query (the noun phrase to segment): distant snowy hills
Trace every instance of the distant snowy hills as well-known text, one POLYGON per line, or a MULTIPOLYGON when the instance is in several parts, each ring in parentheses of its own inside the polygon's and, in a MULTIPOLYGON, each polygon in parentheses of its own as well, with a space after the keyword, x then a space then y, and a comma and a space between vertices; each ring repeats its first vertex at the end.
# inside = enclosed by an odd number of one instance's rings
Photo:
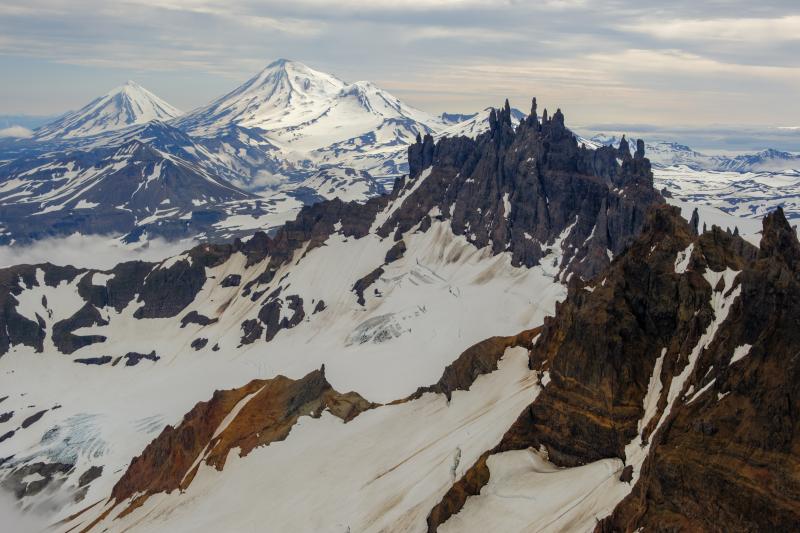
POLYGON ((122 129, 134 125, 143 124, 153 120, 167 121, 179 116, 182 112, 131 80, 124 85, 116 88, 91 102, 79 110, 65 115, 59 119, 36 130, 35 137, 42 140, 66 139, 91 136, 122 129))
MULTIPOLYGON (((683 165, 695 170, 747 172, 779 172, 790 170, 800 169, 800 155, 772 149, 767 149, 756 153, 731 156, 723 155, 708 155, 694 150, 688 146, 667 140, 646 140, 645 144, 648 157, 655 167, 667 167, 677 165, 683 165)), ((620 140, 617 136, 600 134, 591 137, 589 141, 602 145, 618 145, 620 140)))
MULTIPOLYGON (((750 242, 758 245, 761 235, 761 219, 777 207, 782 207, 788 219, 793 223, 800 220, 800 155, 769 149, 756 153, 731 156, 723 155, 707 155, 682 144, 663 140, 645 141, 646 152, 653 165, 655 185, 665 193, 670 203, 681 208, 687 219, 697 207, 700 224, 717 225, 723 228, 737 229, 750 242)), ((621 139, 613 135, 600 134, 581 141, 591 148, 602 146, 618 146, 621 139)))

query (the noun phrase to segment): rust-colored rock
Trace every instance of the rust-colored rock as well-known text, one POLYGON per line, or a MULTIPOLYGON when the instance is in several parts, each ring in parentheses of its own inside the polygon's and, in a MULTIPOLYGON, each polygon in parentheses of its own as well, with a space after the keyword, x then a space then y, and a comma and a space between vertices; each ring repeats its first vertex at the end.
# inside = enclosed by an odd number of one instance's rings
POLYGON ((340 394, 325 380, 324 367, 296 381, 282 376, 266 380, 254 380, 240 388, 215 392, 210 401, 198 403, 177 427, 167 426, 157 438, 147 446, 141 455, 133 459, 127 471, 114 487, 111 496, 118 504, 140 493, 125 512, 142 504, 149 494, 184 489, 190 484, 201 462, 222 470, 229 452, 239 447, 241 456, 245 456, 255 448, 285 439, 300 416, 319 417, 325 409, 346 422, 362 412, 375 406, 355 393, 340 394), (224 428, 220 426, 234 409, 239 410, 224 428))

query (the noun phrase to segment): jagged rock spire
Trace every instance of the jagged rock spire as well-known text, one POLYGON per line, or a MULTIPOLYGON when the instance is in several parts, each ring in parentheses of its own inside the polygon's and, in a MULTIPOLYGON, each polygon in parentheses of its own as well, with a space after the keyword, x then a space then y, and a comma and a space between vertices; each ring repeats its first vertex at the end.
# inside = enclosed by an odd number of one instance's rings
POLYGON ((623 134, 619 144, 618 151, 618 156, 624 160, 630 158, 630 148, 629 143, 625 135, 623 134))
POLYGON ((417 137, 417 142, 408 148, 409 176, 412 179, 416 178, 420 173, 432 164, 434 156, 435 144, 433 138, 430 134, 426 133, 423 139, 418 132, 417 137))
POLYGON ((644 159, 645 155, 645 145, 643 140, 641 139, 637 139, 636 144, 636 146, 635 159, 640 160, 644 159))
POLYGON ((564 121, 564 116, 560 108, 557 108, 557 110, 554 114, 552 118, 552 122, 557 125, 564 126, 565 122, 564 121))
POLYGON ((759 258, 780 257, 788 266, 794 270, 800 269, 800 243, 795 232, 787 220, 783 208, 779 207, 763 219, 763 226, 759 254, 759 258))
MULTIPOLYGON (((698 209, 694 208, 690 221, 690 225, 695 235, 699 235, 699 216, 698 209)), ((704 230, 705 232, 705 227, 704 230)))

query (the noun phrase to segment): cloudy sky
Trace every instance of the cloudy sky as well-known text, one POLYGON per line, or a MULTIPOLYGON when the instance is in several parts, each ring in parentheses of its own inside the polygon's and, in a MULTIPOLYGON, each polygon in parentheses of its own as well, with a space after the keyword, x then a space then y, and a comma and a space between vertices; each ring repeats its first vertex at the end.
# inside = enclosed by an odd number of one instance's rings
POLYGON ((800 4, 797 0, 530 0, 294 0, 290 1, 254 0, 1 0, 0 5, 0 114, 55 114, 75 107, 132 78, 181 109, 190 110, 235 87, 277 57, 295 59, 349 81, 369 79, 423 110, 466 112, 499 103, 506 96, 525 111, 532 94, 549 106, 561 106, 573 124, 658 124, 664 126, 735 125, 800 126, 800 4))

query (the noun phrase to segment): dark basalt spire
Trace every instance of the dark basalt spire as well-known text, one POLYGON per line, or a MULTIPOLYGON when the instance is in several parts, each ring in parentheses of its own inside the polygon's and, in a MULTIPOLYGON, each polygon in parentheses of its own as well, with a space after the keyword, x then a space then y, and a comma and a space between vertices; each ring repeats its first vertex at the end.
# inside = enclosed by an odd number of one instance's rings
POLYGON ((564 244, 566 256, 561 264, 564 271, 573 270, 581 276, 593 275, 609 262, 609 256, 619 254, 641 226, 647 206, 664 201, 654 188, 649 162, 643 154, 634 161, 630 154, 619 164, 616 148, 607 147, 591 150, 581 148, 574 135, 565 125, 565 116, 559 108, 551 118, 544 109, 541 125, 536 118, 537 101, 533 98, 530 116, 515 129, 511 125, 510 104, 506 101, 500 110, 492 109, 489 118, 490 130, 476 138, 444 138, 435 143, 427 138, 409 148, 410 180, 399 184, 396 196, 429 166, 433 167, 430 175, 379 230, 382 235, 400 235, 420 224, 431 210, 438 210, 440 219, 451 219, 452 229, 480 247, 490 245, 495 253, 511 252, 514 264, 534 266, 547 254, 563 252, 549 247, 572 223, 564 244))
POLYGON ((537 100, 535 96, 532 99, 531 111, 529 116, 527 120, 529 124, 538 124, 537 105, 537 100))
POLYGON ((778 208, 763 219, 762 238, 760 242, 759 258, 776 258, 781 260, 794 271, 800 271, 800 246, 796 233, 787 220, 782 208, 778 208))
POLYGON ((698 209, 694 208, 690 221, 690 226, 695 236, 699 234, 699 216, 698 209))
POLYGON ((629 142, 624 134, 623 134, 618 147, 617 152, 619 157, 624 160, 631 158, 629 142))
POLYGON ((433 137, 429 134, 425 134, 423 139, 418 132, 417 137, 417 142, 409 147, 408 151, 409 169, 409 175, 412 179, 418 177, 421 172, 430 166, 433 160, 434 142, 433 137))
POLYGON ((564 127, 565 123, 564 120, 565 122, 564 116, 560 108, 557 108, 557 110, 553 116, 552 119, 552 123, 556 125, 558 125, 564 127))

